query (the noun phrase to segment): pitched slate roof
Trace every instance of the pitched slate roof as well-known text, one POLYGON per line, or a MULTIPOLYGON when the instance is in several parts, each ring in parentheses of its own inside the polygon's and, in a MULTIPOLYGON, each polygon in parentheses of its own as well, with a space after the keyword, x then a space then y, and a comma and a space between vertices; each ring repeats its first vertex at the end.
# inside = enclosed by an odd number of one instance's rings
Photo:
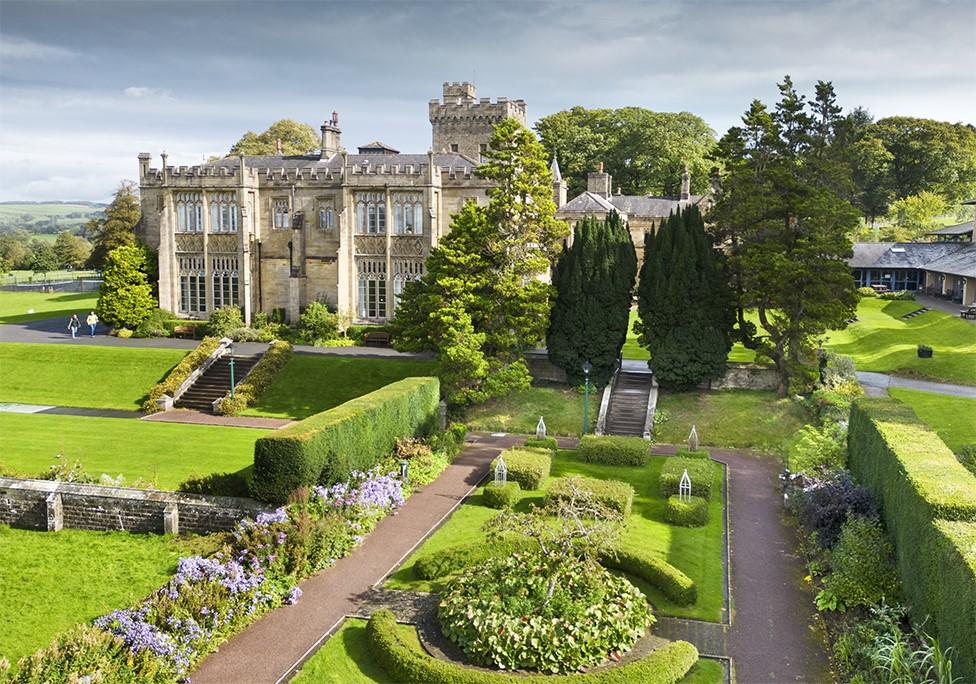
POLYGON ((950 254, 926 264, 924 269, 953 275, 969 277, 976 277, 976 244, 968 243, 950 254))
POLYGON ((920 243, 896 243, 892 242, 872 243, 862 243, 853 244, 853 257, 848 260, 848 264, 853 268, 904 268, 913 269, 926 268, 926 264, 954 253, 960 249, 960 243, 944 242, 920 243))
POLYGON ((678 197, 655 197, 642 195, 638 196, 618 195, 612 195, 610 201, 620 211, 632 217, 666 217, 681 207, 697 204, 703 199, 703 195, 694 195, 686 200, 682 200, 678 197))
POLYGON ((602 212, 607 212, 615 210, 616 206, 601 195, 590 191, 586 191, 558 208, 559 212, 583 213, 602 212))
POLYGON ((925 233, 928 235, 963 235, 971 233, 974 229, 975 221, 971 221, 962 223, 925 233))
POLYGON ((398 154, 400 151, 378 140, 375 140, 365 145, 358 148, 360 154, 376 153, 391 154, 398 154))
MULTIPOLYGON (((245 165, 250 168, 269 169, 275 170, 279 169, 310 168, 338 170, 342 164, 342 154, 336 154, 327 159, 320 159, 319 154, 313 155, 295 155, 289 156, 269 155, 244 157, 245 165)), ((364 160, 369 164, 403 165, 407 164, 417 166, 428 163, 428 154, 398 154, 346 154, 347 163, 353 165, 361 165, 364 160)), ((476 167, 478 163, 459 153, 434 153, 434 165, 441 167, 476 167)), ((236 168, 239 164, 238 157, 229 157, 201 166, 223 167, 236 168)))

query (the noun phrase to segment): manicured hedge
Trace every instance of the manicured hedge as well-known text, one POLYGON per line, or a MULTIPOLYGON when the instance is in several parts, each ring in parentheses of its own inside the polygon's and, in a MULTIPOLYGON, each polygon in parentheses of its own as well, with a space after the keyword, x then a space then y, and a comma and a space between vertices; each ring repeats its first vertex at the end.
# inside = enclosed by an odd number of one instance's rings
POLYGON ((483 493, 483 501, 487 507, 498 509, 513 507, 519 501, 521 493, 521 488, 518 482, 512 481, 502 483, 489 482, 484 488, 483 493))
POLYGON ((571 478, 559 478, 551 486, 546 496, 546 503, 567 499, 571 496, 570 486, 574 482, 582 490, 589 492, 598 503, 625 516, 630 515, 634 493, 634 489, 630 484, 615 480, 606 480, 583 477, 575 477, 571 478))
POLYGON ((665 514, 665 520, 676 525, 690 527, 697 527, 704 526, 708 520, 708 501, 698 496, 692 496, 686 501, 682 501, 676 494, 668 497, 665 514))
POLYGON ((398 634, 394 615, 389 610, 382 610, 373 614, 367 626, 367 634, 373 655, 392 679, 403 684, 630 684, 637 682, 644 684, 675 684, 683 678, 698 660, 698 653, 694 646, 684 641, 671 642, 640 659, 625 665, 596 670, 589 673, 565 675, 517 675, 469 668, 433 657, 404 641, 398 634))
POLYGON ((694 451, 689 450, 687 447, 679 447, 676 452, 675 456, 683 458, 687 458, 710 459, 710 454, 706 449, 700 448, 694 451))
POLYGON ((683 473, 687 469, 691 483, 691 494, 706 499, 710 499, 715 464, 708 459, 668 457, 662 467, 659 479, 660 493, 664 496, 671 496, 679 493, 679 486, 683 473))
POLYGON ((870 490, 879 503, 895 549, 897 564, 906 598, 917 624, 930 617, 925 629, 935 631, 943 647, 952 645, 953 674, 961 676, 962 681, 976 681, 976 564, 976 477, 957 461, 949 449, 928 426, 918 419, 910 407, 890 399, 861 398, 852 407, 848 436, 848 463, 855 477, 870 490))
MULTIPOLYGON (((548 449, 528 448, 520 448, 516 447, 503 451, 500 456, 505 462, 508 480, 518 482, 523 490, 537 490, 548 477, 551 469, 551 453, 548 449)), ((489 467, 492 474, 499 459, 495 459, 489 467)))
POLYGON ((429 433, 436 425, 439 400, 439 381, 432 377, 411 377, 398 381, 336 407, 317 414, 256 441, 252 489, 255 497, 263 501, 282 502, 297 488, 317 484, 330 484, 347 480, 352 470, 367 470, 392 452, 397 438, 429 433))
POLYGON ((172 396, 180 386, 220 345, 220 339, 216 337, 205 337, 195 349, 187 354, 167 375, 163 380, 150 389, 146 400, 143 405, 143 410, 147 413, 154 413, 160 411, 156 402, 166 394, 172 396))
POLYGON ((547 437, 545 438, 527 438, 525 441, 524 446, 530 448, 541 448, 548 449, 555 452, 558 448, 558 444, 556 438, 552 437, 547 437))
POLYGON ((223 415, 236 415, 253 404, 274 380, 292 357, 292 346, 289 342, 279 340, 272 343, 256 364, 245 377, 235 388, 234 397, 228 392, 218 406, 218 412, 223 415))
POLYGON ((660 558, 644 552, 621 548, 617 548, 611 553, 601 556, 600 564, 609 569, 616 569, 643 580, 660 591, 671 601, 681 606, 693 605, 697 600, 697 588, 693 580, 681 571, 660 558))
POLYGON ((621 465, 642 466, 646 464, 649 456, 650 448, 650 442, 638 437, 585 435, 581 438, 579 446, 579 456, 584 461, 592 463, 600 463, 612 465, 621 465))

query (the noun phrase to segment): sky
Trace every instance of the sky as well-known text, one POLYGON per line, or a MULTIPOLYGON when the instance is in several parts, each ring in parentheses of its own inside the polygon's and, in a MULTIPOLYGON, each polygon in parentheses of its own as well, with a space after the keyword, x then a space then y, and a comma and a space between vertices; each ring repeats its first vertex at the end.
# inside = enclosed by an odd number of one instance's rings
POLYGON ((426 152, 432 143, 426 103, 440 96, 442 81, 474 80, 480 97, 525 99, 530 121, 573 106, 598 107, 642 106, 657 111, 689 111, 702 117, 719 135, 736 123, 753 98, 774 103, 777 81, 789 73, 802 91, 811 93, 816 80, 831 80, 845 109, 864 106, 876 117, 907 115, 976 124, 976 0, 669 0, 665 2, 502 2, 450 0, 431 2, 274 2, 129 0, 68 2, 0 0, 0 200, 107 200, 122 179, 137 177, 137 153, 151 152, 154 167, 165 149, 171 164, 194 164, 213 154, 223 154, 247 130, 261 131, 278 118, 292 118, 318 127, 335 110, 339 111, 343 145, 350 150, 376 138, 404 152, 426 152))

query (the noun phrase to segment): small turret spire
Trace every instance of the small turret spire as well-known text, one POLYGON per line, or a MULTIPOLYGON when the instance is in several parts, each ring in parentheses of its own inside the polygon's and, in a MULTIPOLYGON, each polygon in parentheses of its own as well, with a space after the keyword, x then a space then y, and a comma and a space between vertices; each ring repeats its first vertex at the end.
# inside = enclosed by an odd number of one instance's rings
POLYGON ((554 181, 561 181, 562 179, 557 157, 554 154, 553 159, 551 166, 551 170, 554 181))

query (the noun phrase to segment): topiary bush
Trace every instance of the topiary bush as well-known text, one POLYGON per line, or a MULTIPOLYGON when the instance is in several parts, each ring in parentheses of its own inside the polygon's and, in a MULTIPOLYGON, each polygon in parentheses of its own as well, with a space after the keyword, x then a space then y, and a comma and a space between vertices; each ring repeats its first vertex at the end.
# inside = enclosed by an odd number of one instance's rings
POLYGON ((586 462, 619 465, 642 466, 646 464, 649 456, 650 448, 650 442, 638 437, 585 435, 581 438, 578 452, 581 459, 586 462))
POLYGON ((484 504, 489 507, 494 509, 513 508, 520 498, 521 494, 521 488, 518 482, 512 481, 503 483, 489 482, 484 488, 482 494, 484 504))
POLYGON ((217 410, 221 415, 237 415, 256 402, 257 398, 270 386, 291 359, 293 350, 290 343, 282 341, 276 341, 270 345, 268 349, 241 382, 236 386, 233 398, 228 392, 218 405, 217 410))
POLYGON ((524 446, 528 448, 535 448, 548 449, 552 451, 558 450, 558 444, 556 438, 552 437, 547 437, 543 438, 527 438, 525 441, 524 446))
POLYGON ((893 550, 877 518, 849 517, 843 526, 837 543, 830 553, 830 572, 823 578, 824 589, 833 593, 845 607, 878 605, 884 600, 890 601, 897 598, 898 582, 893 563, 893 550))
POLYGON ((693 451, 688 449, 687 447, 679 447, 676 452, 675 456, 681 458, 704 459, 710 459, 710 454, 705 448, 699 448, 693 451))
POLYGON ((692 484, 691 493, 708 500, 711 495, 711 487, 714 476, 715 463, 710 460, 695 458, 668 457, 662 467, 659 479, 659 490, 662 496, 666 497, 678 494, 680 481, 686 469, 692 484))
POLYGON ((572 494, 572 486, 590 494, 595 502, 624 516, 630 515, 634 494, 634 489, 630 484, 615 480, 606 480, 582 477, 557 478, 547 492, 545 500, 546 505, 561 500, 568 500, 572 494))
MULTIPOLYGON (((522 448, 515 447, 506 450, 500 455, 504 460, 507 470, 507 480, 517 482, 523 490, 538 490, 549 475, 551 468, 551 453, 548 449, 522 448)), ((489 467, 492 473, 499 459, 495 459, 489 467)))
POLYGON ((663 560, 647 553, 629 548, 617 547, 599 557, 600 564, 609 569, 616 569, 643 580, 660 591, 671 601, 681 606, 693 605, 697 600, 697 588, 694 581, 677 568, 663 560))
POLYGON ((708 521, 708 501, 698 496, 692 496, 684 502, 676 495, 668 496, 665 513, 665 520, 676 525, 688 527, 697 527, 704 526, 708 521))
POLYGON ((163 380, 155 385, 149 392, 147 398, 143 404, 143 411, 147 413, 153 413, 160 410, 156 402, 166 394, 173 395, 180 386, 220 345, 220 339, 215 337, 205 337, 196 348, 185 356, 167 375, 163 380))

